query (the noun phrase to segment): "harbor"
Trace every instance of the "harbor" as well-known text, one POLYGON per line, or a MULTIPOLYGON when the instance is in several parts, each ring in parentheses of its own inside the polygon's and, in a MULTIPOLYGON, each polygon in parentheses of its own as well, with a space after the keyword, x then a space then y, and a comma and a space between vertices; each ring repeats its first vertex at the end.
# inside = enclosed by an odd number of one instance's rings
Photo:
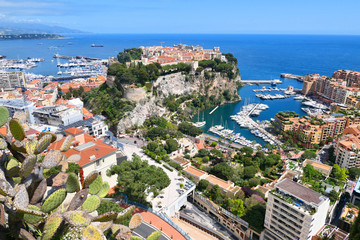
MULTIPOLYGON (((301 116, 307 115, 307 108, 316 109, 301 103, 307 100, 297 93, 302 87, 302 83, 294 79, 287 79, 273 87, 271 84, 264 85, 260 85, 249 83, 238 89, 238 91, 243 100, 239 102, 220 106, 215 109, 208 109, 200 112, 200 116, 204 116, 203 121, 207 122, 201 128, 205 133, 225 139, 244 146, 249 146, 256 149, 259 145, 264 146, 266 144, 279 144, 279 142, 265 130, 273 119, 276 113, 280 111, 289 110, 289 107, 301 116), (256 94, 264 94, 274 92, 285 96, 285 98, 273 98, 271 101, 257 97, 256 94), (251 114, 239 118, 238 113, 245 109, 251 114), (267 105, 266 109, 251 109, 251 104, 253 107, 258 104, 264 107, 262 104, 267 105), (288 89, 292 89, 295 94, 284 94, 288 89), (237 116, 238 120, 234 119, 234 116, 237 116), (227 129, 231 131, 222 131, 227 129), (265 86, 266 92, 263 91, 265 86), (242 108, 250 105, 250 107, 242 108), (211 128, 216 126, 216 128, 211 128)), ((193 122, 197 122, 197 115, 193 117, 193 122)))

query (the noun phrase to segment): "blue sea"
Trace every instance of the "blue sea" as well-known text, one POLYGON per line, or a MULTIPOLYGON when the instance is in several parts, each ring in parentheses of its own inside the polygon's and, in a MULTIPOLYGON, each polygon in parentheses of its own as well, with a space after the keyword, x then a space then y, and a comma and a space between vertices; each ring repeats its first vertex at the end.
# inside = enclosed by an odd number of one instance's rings
MULTIPOLYGON (((303 75, 314 73, 331 76, 333 72, 339 69, 360 70, 360 36, 301 35, 217 35, 203 34, 199 35, 193 34, 82 34, 80 35, 68 35, 69 39, 57 39, 0 41, 0 55, 5 55, 8 59, 32 57, 46 59, 39 66, 27 71, 45 75, 55 75, 58 70, 56 66, 57 61, 51 61, 54 54, 73 56, 85 56, 99 58, 106 58, 116 55, 125 48, 156 45, 171 45, 180 43, 190 45, 201 45, 208 49, 218 45, 221 52, 231 52, 238 60, 238 66, 243 80, 264 80, 280 78, 280 73, 289 73, 303 75), (91 47, 91 44, 101 44, 105 46, 101 48, 91 47), (57 47, 49 50, 50 46, 57 47)), ((255 140, 260 143, 265 143, 260 139, 255 137, 247 130, 241 129, 227 117, 237 112, 245 102, 263 102, 269 105, 270 109, 263 111, 257 119, 263 120, 273 118, 276 112, 283 110, 293 110, 303 115, 300 102, 290 98, 284 99, 263 101, 256 98, 252 89, 262 87, 254 85, 240 88, 239 92, 244 101, 219 107, 212 115, 208 114, 211 109, 203 111, 207 124, 204 131, 213 124, 226 123, 230 129, 234 129, 251 140, 255 140)), ((279 89, 290 85, 301 89, 302 83, 289 79, 282 79, 283 83, 278 85, 279 89)))

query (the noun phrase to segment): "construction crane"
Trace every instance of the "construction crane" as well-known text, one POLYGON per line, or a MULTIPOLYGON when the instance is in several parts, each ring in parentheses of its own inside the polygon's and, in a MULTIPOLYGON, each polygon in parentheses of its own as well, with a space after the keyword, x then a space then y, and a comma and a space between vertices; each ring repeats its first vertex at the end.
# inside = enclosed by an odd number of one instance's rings
POLYGON ((15 88, 20 88, 21 90, 24 103, 25 106, 26 104, 26 97, 25 93, 28 88, 27 88, 23 86, 15 86, 15 88))

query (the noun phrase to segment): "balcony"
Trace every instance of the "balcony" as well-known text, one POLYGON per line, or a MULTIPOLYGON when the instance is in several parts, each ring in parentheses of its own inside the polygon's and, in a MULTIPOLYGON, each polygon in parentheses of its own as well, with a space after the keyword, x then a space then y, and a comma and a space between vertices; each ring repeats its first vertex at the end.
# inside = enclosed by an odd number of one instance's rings
POLYGON ((290 210, 300 211, 298 210, 300 210, 305 213, 312 215, 316 213, 316 208, 312 207, 312 206, 307 204, 303 201, 295 197, 296 196, 289 195, 277 189, 276 190, 272 190, 270 193, 284 201, 290 205, 293 209, 290 210))

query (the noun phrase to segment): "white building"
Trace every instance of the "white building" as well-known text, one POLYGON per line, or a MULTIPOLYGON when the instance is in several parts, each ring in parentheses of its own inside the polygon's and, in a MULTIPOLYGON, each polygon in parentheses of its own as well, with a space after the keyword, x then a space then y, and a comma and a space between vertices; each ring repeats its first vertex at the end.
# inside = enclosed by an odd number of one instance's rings
POLYGON ((63 106, 51 106, 49 107, 44 107, 34 110, 33 114, 35 119, 35 123, 41 124, 58 125, 62 125, 67 126, 73 123, 83 120, 83 113, 81 109, 79 108, 70 108, 63 106))
POLYGON ((0 72, 0 89, 12 89, 20 86, 24 86, 25 84, 24 72, 0 72))
POLYGON ((317 233, 325 223, 330 203, 330 200, 326 197, 287 178, 286 178, 275 185, 275 190, 269 193, 265 219, 265 227, 264 240, 287 240, 291 239, 298 240, 309 240, 317 234, 317 233))
MULTIPOLYGON (((97 171, 102 177, 103 181, 107 181, 111 187, 115 186, 117 183, 117 174, 110 177, 106 176, 106 171, 113 165, 118 165, 118 160, 122 160, 122 155, 117 154, 119 150, 106 144, 101 140, 93 137, 85 133, 83 130, 74 127, 65 130, 65 136, 72 135, 74 139, 69 150, 64 153, 68 158, 72 155, 77 154, 81 156, 81 160, 77 162, 83 169, 85 177, 93 171, 97 171)), ((61 146, 64 140, 53 143, 48 149, 59 149, 61 146)))
POLYGON ((336 162, 340 167, 348 169, 354 167, 360 167, 360 151, 359 153, 360 145, 359 139, 358 137, 351 134, 342 137, 337 143, 335 148, 336 158, 336 162))
POLYGON ((7 108, 9 112, 11 117, 12 117, 14 113, 18 111, 23 112, 25 112, 29 117, 29 121, 30 123, 34 123, 34 121, 33 112, 35 107, 33 102, 27 102, 29 101, 24 102, 23 100, 17 99, 3 99, 5 100, 0 100, 0 106, 3 106, 7 108))

